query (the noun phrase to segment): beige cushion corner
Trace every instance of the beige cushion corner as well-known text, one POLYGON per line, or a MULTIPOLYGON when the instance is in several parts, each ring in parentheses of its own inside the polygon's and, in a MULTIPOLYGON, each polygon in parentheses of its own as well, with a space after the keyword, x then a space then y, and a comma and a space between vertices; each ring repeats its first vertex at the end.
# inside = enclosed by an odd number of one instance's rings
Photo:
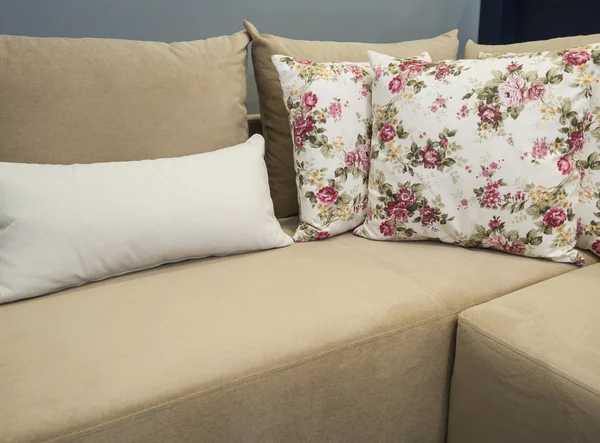
POLYGON ((600 325, 597 318, 600 312, 600 263, 551 279, 465 311, 460 317, 450 404, 449 443, 475 442, 482 443, 536 443, 597 442, 600 431, 600 325))
POLYGON ((172 44, 111 39, 82 39, 0 36, 0 161, 11 162, 65 164, 136 160, 180 156, 212 151, 244 142, 249 135, 245 107, 248 33, 242 31, 234 35, 172 44))
POLYGON ((261 33, 249 22, 244 20, 244 25, 252 38, 252 58, 257 85, 266 146, 266 160, 275 212, 278 217, 286 217, 298 213, 297 195, 293 162, 293 148, 287 112, 285 108, 277 71, 271 61, 271 56, 276 54, 287 55, 316 62, 368 62, 367 51, 372 50, 398 57, 415 56, 428 51, 434 60, 456 59, 458 48, 458 31, 454 30, 431 39, 385 44, 344 42, 330 42, 297 40, 261 33))
POLYGON ((477 59, 480 52, 487 53, 523 53, 547 51, 564 50, 578 47, 590 44, 600 43, 600 34, 557 38, 552 39, 503 45, 480 45, 471 40, 466 43, 464 58, 469 59, 477 59))
MULTIPOLYGON (((42 298, 0 306, 0 428, 6 441, 105 442, 244 442, 253 441, 294 442, 313 441, 444 442, 446 430, 448 393, 457 315, 463 309, 560 274, 575 270, 574 266, 428 242, 373 242, 347 234, 324 241, 301 244, 278 250, 176 264, 108 280, 42 298)), ((293 229, 293 219, 281 221, 286 228, 293 229)))

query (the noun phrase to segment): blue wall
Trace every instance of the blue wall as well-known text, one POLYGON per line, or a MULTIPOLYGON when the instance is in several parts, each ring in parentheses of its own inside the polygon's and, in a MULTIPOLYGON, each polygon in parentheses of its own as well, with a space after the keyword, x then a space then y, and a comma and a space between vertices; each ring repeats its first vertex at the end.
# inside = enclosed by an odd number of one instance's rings
MULTIPOLYGON (((461 43, 477 37, 480 0, 220 0, 0 0, 0 34, 11 34, 36 36, 105 37, 165 41, 169 42, 199 39, 236 32, 242 28, 241 20, 245 18, 253 22, 261 32, 301 39, 378 42, 394 42, 432 37, 455 28, 459 28, 461 43)), ((250 77, 248 106, 250 113, 258 110, 254 81, 250 77)))

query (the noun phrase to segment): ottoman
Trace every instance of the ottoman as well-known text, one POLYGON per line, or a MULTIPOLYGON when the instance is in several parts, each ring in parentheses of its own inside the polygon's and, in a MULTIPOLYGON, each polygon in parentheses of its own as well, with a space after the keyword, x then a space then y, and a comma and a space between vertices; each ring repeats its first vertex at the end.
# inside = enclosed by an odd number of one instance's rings
POLYGON ((448 443, 600 443, 600 265, 596 264, 537 284, 464 311, 459 319, 455 364, 451 385, 448 443))

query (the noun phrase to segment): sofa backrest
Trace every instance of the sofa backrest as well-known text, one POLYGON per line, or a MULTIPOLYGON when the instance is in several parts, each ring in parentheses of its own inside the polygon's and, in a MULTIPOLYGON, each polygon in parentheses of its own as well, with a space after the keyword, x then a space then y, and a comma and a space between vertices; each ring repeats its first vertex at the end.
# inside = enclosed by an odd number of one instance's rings
POLYGON ((65 164, 132 160, 174 157, 211 151, 244 142, 248 136, 245 105, 247 92, 247 46, 250 38, 245 31, 229 36, 173 44, 107 39, 36 38, 15 36, 0 36, 0 161, 9 162, 65 164))

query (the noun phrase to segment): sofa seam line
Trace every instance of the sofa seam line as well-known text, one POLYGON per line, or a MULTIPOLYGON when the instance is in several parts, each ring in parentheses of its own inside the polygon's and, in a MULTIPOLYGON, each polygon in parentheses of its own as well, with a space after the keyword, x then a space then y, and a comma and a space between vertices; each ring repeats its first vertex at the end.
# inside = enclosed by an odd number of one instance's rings
POLYGON ((570 377, 562 371, 552 365, 542 363, 538 358, 528 352, 517 349, 495 335, 484 330, 474 325, 463 317, 459 317, 459 324, 468 327, 474 332, 494 343, 495 343, 529 361, 540 368, 545 370, 575 386, 580 388, 596 397, 600 397, 600 393, 587 384, 578 382, 570 377))
POLYGON ((314 356, 298 360, 288 364, 280 365, 274 369, 268 370, 236 379, 216 386, 200 390, 190 394, 160 403, 156 405, 104 422, 89 426, 83 429, 60 436, 41 441, 41 443, 51 443, 60 442, 62 439, 80 436, 90 436, 96 434, 102 430, 98 429, 95 433, 92 429, 97 427, 104 426, 111 428, 118 422, 129 418, 133 418, 138 415, 143 415, 154 410, 163 410, 172 405, 180 404, 187 400, 193 399, 217 392, 246 383, 261 379, 274 374, 282 373, 288 370, 338 354, 372 343, 442 320, 458 315, 462 311, 454 311, 451 313, 430 318, 406 327, 396 329, 370 337, 364 340, 351 343, 322 352, 314 356))
MULTIPOLYGON (((414 283, 419 287, 424 290, 430 295, 443 302, 446 307, 450 309, 450 305, 444 300, 440 296, 435 290, 422 282, 418 280, 394 266, 378 258, 372 254, 361 249, 347 242, 344 242, 345 245, 353 249, 366 255, 372 260, 377 263, 383 266, 397 274, 407 278, 414 283)), ((373 241, 368 239, 366 240, 373 241)))

